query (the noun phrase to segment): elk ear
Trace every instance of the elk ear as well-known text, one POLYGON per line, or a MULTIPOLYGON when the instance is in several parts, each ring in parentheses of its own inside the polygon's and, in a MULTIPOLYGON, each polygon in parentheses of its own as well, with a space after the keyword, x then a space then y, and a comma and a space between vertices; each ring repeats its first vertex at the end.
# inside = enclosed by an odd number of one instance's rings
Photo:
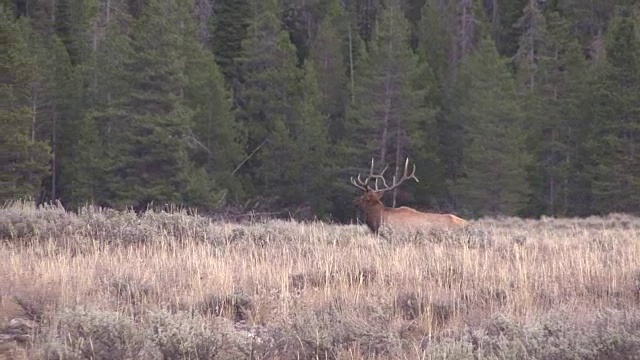
POLYGON ((375 198, 379 200, 383 197, 384 192, 382 191, 374 191, 376 192, 372 192, 375 198))

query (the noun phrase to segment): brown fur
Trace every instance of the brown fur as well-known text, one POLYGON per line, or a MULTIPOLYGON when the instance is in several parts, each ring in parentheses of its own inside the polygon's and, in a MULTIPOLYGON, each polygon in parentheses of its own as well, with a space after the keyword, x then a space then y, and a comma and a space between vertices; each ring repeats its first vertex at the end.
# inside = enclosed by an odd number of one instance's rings
POLYGON ((403 230, 414 230, 422 228, 454 229, 466 226, 469 222, 452 214, 424 213, 408 207, 390 208, 385 206, 381 201, 383 191, 368 191, 355 200, 353 203, 363 209, 366 219, 366 223, 369 228, 374 234, 378 234, 379 229, 383 224, 395 228, 403 230))

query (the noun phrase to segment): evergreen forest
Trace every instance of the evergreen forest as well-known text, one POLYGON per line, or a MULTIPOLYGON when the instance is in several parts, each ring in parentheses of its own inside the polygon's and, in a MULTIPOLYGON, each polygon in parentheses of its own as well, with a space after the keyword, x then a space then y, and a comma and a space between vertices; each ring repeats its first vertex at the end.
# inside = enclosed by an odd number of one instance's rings
POLYGON ((88 203, 113 208, 143 208, 152 204, 176 204, 205 212, 270 212, 276 215, 349 221, 357 214, 352 202, 359 190, 350 185, 349 177, 368 172, 373 157, 377 171, 389 164, 388 176, 400 173, 407 157, 416 165, 419 182, 409 182, 384 198, 387 206, 411 206, 424 211, 451 212, 467 218, 496 215, 574 217, 620 212, 640 214, 640 5, 634 0, 0 0, 0 202, 25 198, 41 203, 59 201, 68 209, 77 209, 88 203))

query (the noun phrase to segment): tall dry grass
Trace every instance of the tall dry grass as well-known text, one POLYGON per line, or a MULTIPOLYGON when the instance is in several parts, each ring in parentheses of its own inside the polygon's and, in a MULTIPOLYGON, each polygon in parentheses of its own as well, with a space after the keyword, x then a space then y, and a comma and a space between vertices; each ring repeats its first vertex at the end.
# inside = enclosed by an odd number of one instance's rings
POLYGON ((59 206, 36 208, 30 203, 13 203, 0 210, 0 326, 5 328, 0 354, 10 358, 73 359, 389 359, 468 359, 491 358, 528 359, 587 359, 640 358, 640 219, 624 215, 560 220, 486 219, 474 222, 469 230, 452 233, 434 233, 408 238, 387 234, 387 239, 371 236, 365 227, 279 221, 245 224, 218 222, 182 212, 137 214, 87 207, 76 214, 67 213, 59 206), (16 321, 28 322, 20 331, 16 321))

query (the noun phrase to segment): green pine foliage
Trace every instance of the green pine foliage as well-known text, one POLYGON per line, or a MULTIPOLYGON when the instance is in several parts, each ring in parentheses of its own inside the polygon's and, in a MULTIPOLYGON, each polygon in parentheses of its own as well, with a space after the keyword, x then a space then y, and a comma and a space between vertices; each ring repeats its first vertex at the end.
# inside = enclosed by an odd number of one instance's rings
POLYGON ((524 208, 529 192, 525 170, 529 160, 523 145, 525 140, 521 112, 516 95, 515 83, 508 71, 506 61, 499 56, 492 38, 486 37, 480 42, 478 52, 473 54, 463 63, 459 75, 458 83, 460 98, 459 116, 464 119, 467 145, 464 150, 463 167, 465 176, 459 180, 455 187, 459 200, 471 214, 502 214, 515 215, 524 208))
POLYGON ((237 61, 241 55, 242 43, 246 37, 251 18, 251 9, 249 0, 220 0, 217 5, 217 10, 214 17, 212 17, 213 25, 212 48, 218 64, 226 79, 232 84, 237 80, 239 70, 237 61))
MULTIPOLYGON (((190 149, 190 157, 197 167, 204 168, 206 176, 201 176, 202 179, 213 179, 216 185, 226 190, 232 189, 236 193, 242 190, 231 174, 235 167, 243 158, 244 131, 236 119, 231 90, 227 85, 223 74, 212 52, 204 47, 201 43, 194 41, 197 37, 196 21, 186 12, 183 15, 183 53, 186 59, 185 68, 186 82, 184 90, 184 105, 188 108, 194 110, 192 123, 185 135, 190 149)), ((182 11, 188 11, 190 6, 183 6, 182 11)))
POLYGON ((430 190, 430 194, 417 193, 418 202, 451 209, 452 199, 449 193, 448 183, 454 180, 460 171, 461 164, 462 136, 462 127, 456 123, 458 119, 449 115, 450 110, 449 91, 454 66, 450 66, 449 59, 452 44, 447 34, 449 25, 452 20, 451 9, 443 8, 438 0, 426 0, 421 10, 421 17, 418 26, 418 44, 417 53, 424 68, 425 73, 416 79, 425 86, 425 101, 428 108, 433 109, 432 124, 424 134, 430 140, 422 142, 429 150, 417 152, 416 157, 427 153, 431 165, 426 169, 421 167, 418 171, 423 172, 420 177, 430 190))
MULTIPOLYGON (((448 23, 450 14, 442 9, 438 0, 426 0, 421 12, 421 19, 417 26, 418 28, 418 52, 422 61, 426 62, 433 71, 434 76, 438 78, 439 83, 443 83, 449 70, 447 59, 451 44, 447 37, 448 23)), ((440 86, 437 90, 442 90, 440 86)))
POLYGON ((548 45, 546 37, 546 23, 540 5, 537 1, 528 1, 523 10, 523 14, 514 25, 521 33, 519 39, 518 48, 514 57, 514 63, 518 70, 516 73, 520 87, 528 90, 532 90, 536 87, 538 59, 543 52, 542 47, 548 45))
POLYGON ((131 48, 132 52, 124 67, 130 82, 131 95, 122 103, 121 113, 128 121, 119 128, 121 142, 114 153, 109 172, 116 176, 109 191, 114 195, 113 203, 117 206, 129 205, 136 207, 143 207, 150 203, 171 203, 214 206, 219 195, 211 178, 205 181, 189 159, 188 146, 189 129, 193 126, 194 110, 186 106, 184 96, 188 83, 187 70, 187 55, 184 51, 185 41, 181 29, 188 13, 188 2, 152 0, 147 5, 146 11, 136 22, 131 48), (197 204, 188 204, 186 200, 198 198, 195 194, 210 194, 197 204))
POLYGON ((626 212, 634 212, 640 200, 640 153, 637 149, 640 138, 640 113, 638 106, 640 98, 640 23, 637 16, 627 8, 621 8, 619 13, 611 22, 611 26, 606 39, 606 57, 598 70, 597 107, 592 108, 591 120, 594 132, 591 141, 593 188, 595 210, 599 212, 613 211, 626 212))
POLYGON ((246 153, 257 152, 248 162, 243 172, 251 177, 252 186, 257 194, 270 198, 275 198, 285 193, 284 189, 294 180, 281 165, 288 163, 291 147, 290 132, 296 120, 296 106, 300 100, 299 83, 301 71, 296 65, 296 53, 287 33, 281 27, 281 23, 273 12, 268 11, 256 17, 249 29, 249 36, 243 43, 243 54, 241 58, 243 82, 241 89, 237 96, 240 107, 238 116, 247 132, 246 153))
POLYGON ((344 120, 345 110, 349 100, 349 90, 347 86, 347 70, 349 66, 348 39, 343 36, 348 31, 345 14, 336 0, 332 0, 328 6, 329 8, 326 15, 319 24, 310 52, 309 59, 313 61, 317 70, 322 76, 317 76, 319 82, 321 101, 318 105, 323 114, 327 115, 330 120, 330 138, 335 142, 344 135, 344 120), (344 48, 347 52, 345 58, 344 48))
POLYGON ((289 189, 290 201, 294 202, 298 199, 306 199, 304 204, 310 207, 319 215, 327 215, 329 211, 329 205, 327 199, 330 190, 336 186, 335 181, 326 181, 331 170, 331 163, 329 158, 330 150, 328 127, 328 116, 321 113, 321 95, 318 76, 315 63, 311 61, 305 65, 303 78, 300 85, 302 95, 296 110, 297 120, 292 127, 293 149, 294 158, 291 167, 295 181, 289 189))
POLYGON ((26 19, 14 20, 12 14, 4 6, 0 6, 0 38, 4 39, 5 48, 0 54, 0 72, 3 80, 0 84, 0 152, 0 202, 20 198, 36 199, 40 193, 42 180, 49 173, 50 149, 49 144, 36 138, 35 133, 35 112, 33 106, 35 101, 32 86, 42 74, 42 70, 39 66, 34 53, 29 47, 28 38, 33 35, 26 19))
POLYGON ((88 201, 100 204, 110 204, 116 196, 112 190, 117 177, 111 170, 114 166, 120 147, 124 142, 124 136, 128 123, 124 106, 132 89, 125 66, 132 53, 130 39, 118 23, 120 21, 130 21, 130 17, 120 13, 121 18, 116 18, 104 25, 103 32, 95 40, 95 50, 89 60, 82 65, 82 77, 86 85, 84 96, 86 103, 86 114, 80 127, 85 135, 79 141, 75 154, 79 157, 76 162, 78 176, 73 178, 71 188, 75 195, 67 202, 76 206, 88 201))
POLYGON ((85 39, 89 37, 91 22, 95 17, 98 11, 99 4, 99 0, 56 0, 55 5, 54 15, 56 33, 60 38, 64 44, 67 51, 72 65, 77 65, 87 60, 90 55, 89 44, 85 39))
POLYGON ((493 27, 494 38, 500 54, 511 57, 517 52, 518 48, 519 38, 521 34, 517 26, 514 26, 523 13, 523 10, 532 0, 496 0, 496 6, 489 14, 493 27))
POLYGON ((585 96, 587 73, 586 63, 577 40, 571 36, 571 24, 557 12, 550 12, 540 23, 546 26, 540 30, 538 49, 531 65, 526 61, 527 69, 535 69, 535 74, 525 70, 520 73, 528 75, 520 79, 526 90, 523 103, 530 132, 528 146, 534 157, 534 162, 529 170, 529 182, 533 188, 529 211, 536 214, 566 215, 580 213, 585 201, 584 187, 579 184, 586 179, 577 166, 586 152, 580 148, 582 145, 580 129, 584 127, 580 104, 585 96))
MULTIPOLYGON (((345 140, 349 164, 358 164, 364 167, 368 165, 372 156, 379 162, 403 166, 406 156, 425 158, 433 155, 423 151, 436 141, 428 136, 434 134, 433 113, 427 109, 426 105, 425 78, 424 66, 418 62, 418 56, 413 53, 409 47, 409 26, 399 6, 391 6, 383 11, 379 27, 370 45, 371 50, 361 61, 357 75, 354 101, 349 108, 346 126, 348 135, 345 140)), ((430 163, 425 162, 422 169, 426 172, 434 170, 430 163)))

